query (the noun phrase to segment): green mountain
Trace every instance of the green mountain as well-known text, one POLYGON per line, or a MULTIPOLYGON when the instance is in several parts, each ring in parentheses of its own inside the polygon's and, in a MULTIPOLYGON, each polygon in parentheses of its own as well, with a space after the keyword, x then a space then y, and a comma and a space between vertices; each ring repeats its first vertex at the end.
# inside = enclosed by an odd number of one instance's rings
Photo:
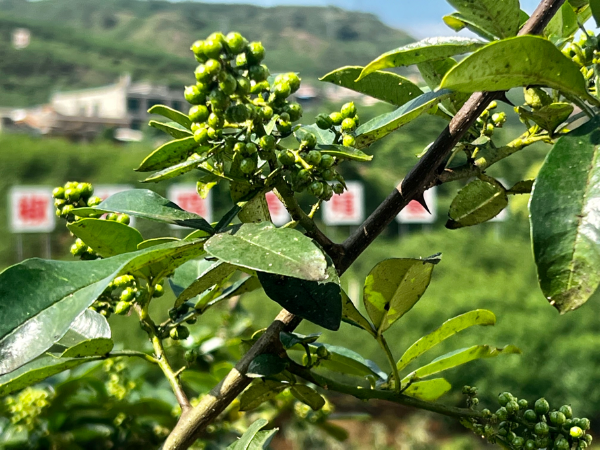
POLYGON ((383 52, 412 41, 406 33, 386 26, 373 15, 346 11, 338 8, 304 7, 280 7, 264 8, 247 5, 131 0, 0 0, 0 106, 30 105, 45 102, 53 89, 69 89, 95 86, 114 81, 118 75, 129 71, 135 80, 144 79, 179 86, 191 82, 195 62, 189 51, 190 43, 215 31, 239 31, 250 39, 262 41, 267 49, 267 63, 273 71, 296 71, 306 78, 316 78, 335 68, 350 64, 365 64, 383 52), (10 34, 19 26, 31 30, 31 45, 18 51, 11 46, 10 34))

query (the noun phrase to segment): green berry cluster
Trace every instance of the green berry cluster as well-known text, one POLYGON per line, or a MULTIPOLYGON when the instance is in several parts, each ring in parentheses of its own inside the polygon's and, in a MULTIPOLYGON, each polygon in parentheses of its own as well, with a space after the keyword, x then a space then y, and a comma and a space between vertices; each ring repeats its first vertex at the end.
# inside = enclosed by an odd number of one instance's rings
POLYGON ((11 424, 15 426, 18 430, 25 430, 32 431, 39 423, 39 417, 43 410, 50 405, 51 394, 47 390, 31 387, 27 387, 15 396, 8 396, 4 401, 7 410, 10 416, 11 424))
POLYGON ((358 128, 360 121, 355 104, 352 102, 344 104, 339 112, 336 111, 329 114, 319 114, 316 118, 316 123, 319 128, 325 130, 331 130, 336 133, 336 143, 349 147, 354 147, 355 143, 354 131, 358 128))
MULTIPOLYGON (((586 433, 590 428, 590 421, 586 418, 574 418, 570 405, 564 405, 556 409, 551 409, 550 404, 543 398, 538 399, 531 407, 526 399, 519 399, 508 392, 503 392, 497 397, 500 407, 494 414, 484 408, 480 418, 463 419, 463 423, 478 434, 485 437, 492 443, 501 443, 507 448, 517 450, 524 449, 528 450, 541 449, 564 450, 578 450, 587 448, 592 443, 592 436, 586 433)), ((470 387, 465 387, 464 393, 470 387)), ((467 393, 470 397, 472 392, 467 393)))
POLYGON ((495 128, 502 128, 507 119, 506 113, 502 112, 493 113, 492 111, 498 106, 496 101, 492 101, 488 106, 483 112, 477 120, 477 124, 481 131, 481 135, 484 136, 490 137, 494 134, 495 128))
MULTIPOLYGON (((103 370, 108 374, 108 380, 105 384, 107 393, 118 400, 122 400, 136 387, 136 383, 131 377, 127 368, 127 366, 122 357, 107 359, 103 365, 103 370)), ((125 416, 115 418, 115 425, 120 426, 126 418, 125 416)))
POLYGON ((266 51, 260 42, 248 42, 241 34, 233 32, 226 35, 214 32, 205 40, 196 41, 191 48, 200 65, 195 69, 196 84, 185 88, 184 94, 187 101, 192 104, 189 113, 195 140, 201 147, 199 153, 212 152, 218 165, 222 165, 224 160, 231 160, 235 153, 240 172, 250 178, 257 172, 259 157, 265 161, 274 158, 273 152, 279 139, 292 134, 292 123, 300 119, 303 112, 300 104, 286 100, 299 89, 301 80, 295 73, 280 74, 270 81, 270 72, 267 66, 261 63, 266 51), (275 129, 268 133, 264 128, 274 119, 275 129))

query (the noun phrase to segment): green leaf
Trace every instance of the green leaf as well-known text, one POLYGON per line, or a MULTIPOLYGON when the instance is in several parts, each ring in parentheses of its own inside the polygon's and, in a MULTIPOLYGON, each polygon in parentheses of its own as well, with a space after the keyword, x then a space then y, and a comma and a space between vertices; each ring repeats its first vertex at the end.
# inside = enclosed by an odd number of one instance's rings
POLYGON ((92 218, 85 218, 73 223, 67 224, 67 228, 87 245, 102 256, 107 257, 118 255, 124 253, 136 251, 138 244, 142 242, 143 238, 137 229, 119 222, 92 218))
POLYGON ((423 259, 390 259, 382 261, 373 268, 365 280, 363 299, 367 311, 380 335, 414 306, 424 293, 428 286, 434 266, 441 260, 440 254, 423 259))
POLYGON ((51 376, 72 368, 76 367, 87 362, 96 361, 100 358, 95 357, 89 358, 59 358, 49 355, 45 355, 32 361, 9 373, 0 376, 0 397, 4 396, 39 382, 51 376))
MULTIPOLYGON (((439 87, 444 76, 449 70, 458 63, 452 58, 446 58, 441 60, 429 61, 418 64, 417 66, 424 80, 430 88, 431 90, 435 90, 439 87)), ((469 97, 469 94, 455 92, 449 98, 442 100, 441 104, 449 110, 453 114, 457 113, 469 97)))
POLYGON ((255 357, 250 363, 246 375, 251 378, 267 377, 275 375, 280 373, 286 369, 289 363, 288 359, 280 358, 277 354, 266 353, 255 357))
POLYGON ((198 151, 194 150, 201 146, 195 141, 193 136, 183 138, 170 141, 164 144, 155 150, 143 160, 139 167, 135 171, 144 172, 159 170, 167 168, 186 160, 192 150, 198 153, 202 152, 203 147, 198 151))
POLYGON ((98 338, 111 338, 111 329, 105 317, 98 313, 90 309, 85 309, 71 324, 68 330, 56 344, 66 348, 71 347, 83 341, 98 338))
POLYGON ((63 358, 77 358, 95 356, 103 356, 109 353, 112 349, 114 345, 112 339, 102 338, 96 338, 83 341, 74 346, 69 348, 62 353, 60 357, 63 358))
POLYGON ((577 15, 573 9, 569 2, 565 2, 555 15, 552 18, 544 30, 544 35, 548 37, 552 36, 563 39, 570 36, 578 30, 577 15))
POLYGON ((346 66, 329 73, 319 80, 329 82, 369 96, 397 106, 400 106, 424 93, 421 89, 410 80, 394 73, 381 71, 376 71, 367 78, 355 82, 364 68, 360 66, 346 66))
POLYGON ((188 116, 182 113, 167 106, 163 105, 153 105, 148 111, 149 114, 154 114, 161 115, 177 123, 187 129, 191 131, 191 122, 188 116))
POLYGON ((490 182, 477 179, 468 184, 460 190, 450 205, 449 216, 446 227, 450 229, 455 229, 468 226, 476 225, 491 219, 500 213, 508 204, 508 200, 506 191, 498 182, 490 182))
POLYGON ((452 29, 457 32, 462 30, 466 28, 470 31, 489 41, 495 40, 494 35, 486 31, 480 27, 474 22, 463 15, 455 12, 449 15, 443 17, 444 23, 452 29))
POLYGON ((552 134, 560 124, 566 121, 573 112, 574 108, 570 103, 552 103, 530 112, 524 108, 520 107, 515 108, 518 114, 522 117, 530 120, 534 122, 544 129, 548 131, 552 134))
POLYGON ((239 440, 227 447, 227 450, 264 450, 268 449, 270 441, 271 441, 274 435, 279 430, 276 428, 266 431, 258 431, 267 425, 268 421, 264 419, 259 419, 251 425, 239 440))
POLYGON ((95 207, 79 208, 74 210, 74 213, 80 216, 87 216, 91 214, 106 213, 122 213, 137 217, 155 221, 168 223, 190 228, 196 228, 207 232, 213 234, 214 230, 207 221, 200 216, 194 213, 185 211, 177 205, 152 191, 144 189, 135 189, 121 192, 111 196, 95 207))
POLYGON ((418 340, 408 348, 400 359, 397 364, 397 370, 400 371, 418 357, 445 340, 463 330, 475 325, 479 325, 486 326, 495 324, 496 318, 492 312, 487 310, 474 310, 450 319, 445 322, 437 329, 431 333, 424 336, 418 340))
POLYGON ((363 329, 369 332, 372 336, 376 337, 376 331, 371 324, 357 309, 352 301, 348 296, 345 291, 342 290, 342 321, 355 326, 363 329))
POLYGON ((529 180, 525 180, 517 182, 516 184, 507 191, 507 195, 530 194, 532 190, 535 180, 531 179, 529 180))
POLYGON ((331 422, 328 421, 324 422, 319 422, 315 425, 335 439, 340 442, 346 441, 348 439, 349 435, 348 431, 344 428, 331 422))
POLYGON ((334 331, 339 329, 342 313, 341 289, 338 276, 333 266, 328 266, 325 282, 313 281, 261 272, 257 274, 267 296, 292 313, 323 327, 334 331))
POLYGON ((179 307, 186 301, 195 297, 215 285, 221 282, 227 278, 237 270, 237 267, 221 261, 211 261, 210 266, 203 271, 199 276, 178 295, 174 307, 179 307))
POLYGON ((598 27, 600 27, 600 0, 589 0, 589 6, 591 10, 592 14, 592 15, 598 27))
POLYGON ((322 251, 314 244, 312 240, 296 230, 288 228, 277 228, 267 221, 259 223, 247 223, 234 226, 225 232, 214 235, 206 242, 205 247, 207 253, 230 264, 244 267, 258 271, 317 281, 325 280, 327 276, 327 263, 322 251))
POLYGON ((330 130, 323 130, 319 128, 315 123, 310 125, 303 126, 294 132, 294 135, 300 143, 305 137, 307 133, 313 133, 317 138, 317 143, 321 145, 332 145, 335 139, 335 134, 330 130))
POLYGON ((411 384, 408 388, 403 391, 404 395, 426 401, 433 402, 437 400, 451 389, 451 384, 446 380, 442 378, 436 378, 436 379, 421 381, 411 384))
POLYGON ((519 29, 520 19, 520 9, 519 0, 447 0, 449 4, 456 8, 463 17, 471 23, 499 38, 508 38, 516 35, 519 29))
POLYGON ((436 38, 429 38, 403 46, 383 54, 366 66, 362 71, 359 77, 356 81, 360 81, 368 75, 380 69, 413 65, 426 61, 440 59, 460 54, 470 53, 486 43, 471 38, 457 37, 448 38, 438 37, 436 38))
POLYGON ((321 151, 322 154, 328 154, 339 158, 344 159, 363 162, 366 161, 370 161, 373 159, 373 155, 368 155, 359 150, 355 148, 341 145, 318 145, 317 149, 321 151))
POLYGON ((12 371, 41 354, 63 337, 77 317, 96 300, 114 278, 123 274, 136 272, 157 263, 163 263, 172 270, 187 260, 200 255, 203 251, 201 242, 180 241, 175 243, 158 246, 105 259, 81 262, 48 261, 37 259, 31 259, 10 267, 0 273, 0 352, 0 374, 12 371))
POLYGON ((295 398, 301 402, 311 407, 314 411, 318 411, 325 405, 325 401, 323 397, 314 389, 306 385, 296 384, 291 387, 290 391, 295 398))
POLYGON ((208 158, 206 157, 202 157, 197 153, 195 153, 182 162, 155 173, 149 177, 145 178, 142 182, 159 182, 179 176, 189 172, 197 168, 199 164, 200 164, 208 158))
POLYGON ((322 367, 327 369, 349 375, 362 376, 374 376, 380 379, 386 379, 387 375, 372 361, 365 359, 359 354, 349 349, 343 347, 320 343, 314 343, 309 345, 311 352, 316 354, 317 347, 324 347, 328 350, 329 354, 325 359, 321 359, 318 368, 322 367))
POLYGON ((280 334, 280 339, 282 344, 285 349, 289 349, 293 347, 298 344, 304 345, 316 342, 321 335, 321 333, 317 333, 305 336, 297 333, 292 332, 288 332, 282 331, 280 334))
POLYGON ((195 304, 194 308, 202 312, 206 311, 209 308, 220 302, 236 296, 238 296, 248 292, 251 292, 261 287, 260 283, 257 278, 252 276, 238 281, 222 291, 220 296, 207 300, 203 297, 195 304))
MULTIPOLYGON (((144 241, 138 244, 137 248, 140 250, 147 248, 153 247, 159 245, 178 241, 180 240, 174 237, 162 237, 160 238, 156 238, 144 240, 144 241)), ((191 239, 185 239, 188 240, 193 240, 191 239)))
POLYGON ((502 354, 522 354, 521 350, 513 345, 508 345, 502 348, 498 348, 487 345, 476 345, 469 348, 456 350, 441 356, 435 359, 430 363, 418 369, 405 377, 402 381, 403 385, 409 381, 421 379, 429 376, 467 363, 479 359, 496 357, 502 354))
POLYGON ((464 59, 447 73, 441 83, 441 87, 461 92, 471 93, 481 91, 500 91, 522 86, 545 86, 560 90, 567 93, 579 96, 587 96, 586 83, 577 65, 562 53, 549 41, 540 37, 526 35, 494 42, 487 45, 464 59))
POLYGON ((562 313, 575 309, 584 304, 597 288, 600 281, 600 232, 599 228, 600 206, 600 168, 599 155, 600 137, 599 120, 593 120, 559 139, 547 156, 534 185, 530 206, 531 230, 534 254, 541 288, 548 301, 562 313))
POLYGON ((430 110, 443 100, 449 96, 450 92, 446 90, 442 90, 435 92, 429 92, 422 95, 409 102, 392 112, 381 115, 361 125, 356 131, 356 141, 355 146, 358 148, 364 148, 410 122, 430 110))
POLYGON ((181 125, 176 122, 170 122, 166 123, 160 122, 154 120, 150 120, 149 125, 154 128, 158 129, 168 134, 177 139, 185 138, 192 135, 191 131, 190 131, 181 125))
POLYGON ((240 397, 240 411, 247 411, 255 408, 259 406, 264 402, 274 399, 279 394, 289 387, 289 383, 282 383, 278 381, 268 380, 257 380, 252 383, 252 385, 243 392, 240 397))

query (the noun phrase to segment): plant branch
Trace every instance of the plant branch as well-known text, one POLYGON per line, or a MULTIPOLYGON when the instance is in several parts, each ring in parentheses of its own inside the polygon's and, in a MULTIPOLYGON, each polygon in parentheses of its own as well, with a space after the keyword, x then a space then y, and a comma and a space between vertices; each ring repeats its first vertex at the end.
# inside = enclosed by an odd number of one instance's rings
POLYGON ((120 351, 113 351, 104 356, 105 358, 128 357, 138 357, 144 359, 149 362, 155 364, 159 363, 157 359, 145 353, 136 351, 128 350, 124 350, 120 351))
POLYGON ((404 395, 394 391, 362 388, 341 383, 316 373, 300 365, 293 363, 288 366, 288 370, 294 374, 324 389, 350 395, 362 400, 366 400, 379 399, 434 412, 447 416, 460 418, 471 417, 481 417, 481 412, 465 408, 454 407, 432 402, 425 401, 404 395))
MULTIPOLYGON (((412 199, 419 198, 443 169, 443 163, 452 150, 491 101, 504 96, 502 92, 474 93, 438 137, 424 156, 409 173, 398 187, 391 193, 368 219, 341 245, 335 244, 318 229, 312 220, 306 220, 306 215, 297 204, 289 187, 282 185, 277 187, 280 198, 294 219, 301 223, 308 235, 320 244, 333 260, 339 274, 344 273, 358 257, 412 199)), ((280 331, 293 331, 302 320, 283 309, 275 320, 261 337, 223 380, 204 398, 200 404, 182 415, 178 423, 164 444, 163 450, 179 450, 188 448, 195 440, 199 433, 219 415, 250 383, 251 379, 245 376, 249 363, 257 356, 280 345, 280 331)), ((565 0, 543 0, 518 34, 540 34, 554 15, 563 4, 565 0)), ((444 411, 434 411, 462 417, 460 408, 444 407, 444 411)), ((412 399, 405 404, 426 408, 432 404, 412 399)))

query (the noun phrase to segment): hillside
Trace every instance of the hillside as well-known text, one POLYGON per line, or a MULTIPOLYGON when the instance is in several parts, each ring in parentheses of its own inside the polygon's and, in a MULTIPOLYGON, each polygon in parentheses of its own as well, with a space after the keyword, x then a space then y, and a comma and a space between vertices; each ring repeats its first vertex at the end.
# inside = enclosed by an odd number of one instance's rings
POLYGON ((273 71, 293 70, 301 72, 304 77, 313 79, 335 68, 348 64, 364 64, 383 52, 411 41, 407 33, 384 26, 374 15, 345 11, 337 8, 303 7, 280 7, 264 8, 246 5, 130 0, 47 0, 32 2, 21 0, 0 0, 0 105, 5 106, 31 105, 45 101, 53 89, 86 87, 111 82, 120 74, 127 71, 136 79, 145 79, 180 86, 191 78, 194 62, 188 50, 190 43, 217 30, 238 30, 250 39, 262 41, 268 50, 267 62, 273 71), (10 33, 17 27, 29 28, 32 34, 31 45, 22 51, 10 47, 10 33))

